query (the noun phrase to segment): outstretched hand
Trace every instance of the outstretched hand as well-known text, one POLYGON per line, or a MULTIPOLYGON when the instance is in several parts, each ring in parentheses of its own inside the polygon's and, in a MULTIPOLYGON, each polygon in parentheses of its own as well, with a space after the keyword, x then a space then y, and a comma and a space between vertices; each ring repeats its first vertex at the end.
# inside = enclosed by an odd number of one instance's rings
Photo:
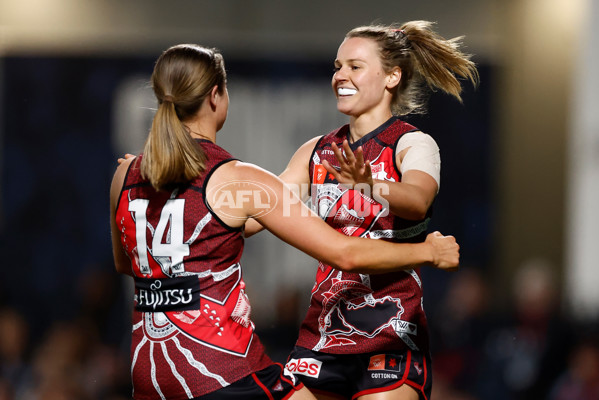
POLYGON ((449 271, 456 271, 459 267, 459 246, 453 236, 445 236, 437 231, 427 235, 425 242, 431 245, 433 256, 433 265, 437 268, 449 271))
POLYGON ((124 156, 124 158, 118 158, 118 163, 121 164, 128 159, 136 157, 135 155, 128 153, 127 152, 124 156))
POLYGON ((343 151, 333 142, 331 147, 338 161, 340 167, 338 171, 324 159, 322 164, 329 173, 341 184, 353 185, 365 183, 372 187, 373 183, 370 161, 365 161, 363 155, 363 150, 361 146, 354 153, 351 149, 347 140, 343 140, 343 151))

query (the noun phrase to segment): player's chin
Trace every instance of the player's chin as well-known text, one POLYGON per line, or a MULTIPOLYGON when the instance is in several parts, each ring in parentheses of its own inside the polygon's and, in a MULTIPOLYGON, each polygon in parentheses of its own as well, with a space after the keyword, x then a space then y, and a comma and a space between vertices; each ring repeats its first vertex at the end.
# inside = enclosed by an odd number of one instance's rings
POLYGON ((343 99, 340 100, 338 97, 337 106, 337 110, 342 113, 346 115, 351 116, 352 114, 352 108, 347 105, 343 99))

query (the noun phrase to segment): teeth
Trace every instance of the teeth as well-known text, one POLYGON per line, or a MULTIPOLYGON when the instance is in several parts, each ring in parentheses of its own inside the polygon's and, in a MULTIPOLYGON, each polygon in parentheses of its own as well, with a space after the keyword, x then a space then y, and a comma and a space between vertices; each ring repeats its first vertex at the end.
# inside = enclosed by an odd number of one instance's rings
POLYGON ((357 91, 356 89, 346 88, 338 88, 338 95, 343 96, 349 95, 353 95, 358 92, 357 91))

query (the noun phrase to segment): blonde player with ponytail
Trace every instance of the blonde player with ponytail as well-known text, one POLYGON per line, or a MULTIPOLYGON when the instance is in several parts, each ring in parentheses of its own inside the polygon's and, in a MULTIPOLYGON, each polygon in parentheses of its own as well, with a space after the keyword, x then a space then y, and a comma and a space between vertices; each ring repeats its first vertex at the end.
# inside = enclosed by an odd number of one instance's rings
MULTIPOLYGON (((294 155, 280 179, 294 186, 310 190, 299 194, 306 200, 310 195, 313 208, 330 226, 347 235, 405 243, 422 241, 426 235, 432 206, 440 186, 440 155, 434 139, 401 119, 406 114, 424 112, 427 91, 441 90, 461 101, 461 79, 478 84, 478 74, 475 65, 460 49, 460 38, 446 39, 437 34, 429 21, 412 21, 401 25, 356 27, 347 33, 337 52, 332 83, 339 111, 349 116, 349 123, 327 134, 308 141, 294 155)), ((408 270, 377 275, 339 271, 322 261, 318 267, 309 309, 300 329, 298 341, 286 365, 321 399, 430 399, 432 374, 427 325, 423 302, 423 287, 418 266, 408 270)), ((251 221, 245 226, 248 236, 261 228, 251 221)))

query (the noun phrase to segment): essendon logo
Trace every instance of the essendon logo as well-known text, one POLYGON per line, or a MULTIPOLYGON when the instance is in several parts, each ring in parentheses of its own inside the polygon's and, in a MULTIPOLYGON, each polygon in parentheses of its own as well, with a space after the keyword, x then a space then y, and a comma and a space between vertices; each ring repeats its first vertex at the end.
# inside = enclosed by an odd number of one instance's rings
POLYGON ((376 164, 371 164, 371 168, 372 176, 373 179, 396 181, 392 178, 389 178, 385 167, 385 163, 386 162, 382 161, 380 163, 376 164))
POLYGON ((294 374, 299 374, 314 378, 318 378, 321 370, 322 362, 318 360, 311 358, 303 358, 301 359, 292 359, 288 361, 285 367, 288 371, 294 374))
POLYGON ((370 358, 368 369, 369 371, 378 370, 392 371, 399 372, 402 356, 398 357, 390 355, 382 354, 378 354, 370 358))

